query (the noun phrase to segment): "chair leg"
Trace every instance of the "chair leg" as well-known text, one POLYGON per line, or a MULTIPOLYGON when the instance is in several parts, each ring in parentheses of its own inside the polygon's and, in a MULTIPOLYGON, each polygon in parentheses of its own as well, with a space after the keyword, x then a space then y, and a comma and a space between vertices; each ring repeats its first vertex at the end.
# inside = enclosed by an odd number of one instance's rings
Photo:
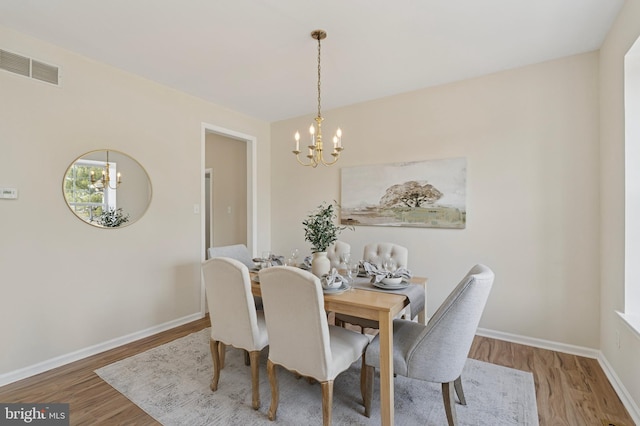
POLYGON ((363 398, 364 404, 364 414, 366 417, 370 417, 373 390, 374 380, 374 375, 375 369, 373 366, 365 365, 363 368, 364 380, 365 382, 363 398))
POLYGON ((219 378, 220 374, 221 366, 219 351, 220 342, 212 339, 210 341, 210 349, 212 357, 213 365, 213 376, 212 381, 209 388, 213 391, 217 390, 219 378))
POLYGON ((332 421, 332 411, 333 389, 333 380, 329 380, 321 383, 322 393, 322 402, 323 422, 323 426, 330 426, 332 421))
POLYGON ((244 355, 244 361, 246 366, 252 365, 251 364, 250 355, 248 351, 244 350, 243 349, 244 355))
POLYGON ((456 426, 457 424, 455 405, 454 388, 452 381, 446 383, 442 383, 442 390, 445 409, 447 420, 449 426, 456 426))
POLYGON ((275 420, 279 401, 278 386, 275 368, 277 367, 271 360, 267 360, 267 370, 270 383, 271 393, 271 404, 268 413, 268 417, 271 421, 275 420))
POLYGON ((224 343, 220 342, 219 343, 219 347, 218 349, 219 353, 220 365, 220 369, 224 369, 226 350, 226 346, 224 343))
POLYGON ((249 355, 251 368, 252 382, 252 406, 256 411, 260 408, 259 385, 259 363, 260 351, 252 351, 247 355, 249 355))
POLYGON ((365 354, 363 353, 362 357, 361 368, 360 387, 361 393, 363 400, 363 405, 365 405, 366 383, 367 385, 366 378, 366 369, 365 354))
POLYGON ((461 376, 459 376, 454 382, 454 387, 459 401, 461 405, 466 405, 466 400, 464 394, 461 380, 461 376))

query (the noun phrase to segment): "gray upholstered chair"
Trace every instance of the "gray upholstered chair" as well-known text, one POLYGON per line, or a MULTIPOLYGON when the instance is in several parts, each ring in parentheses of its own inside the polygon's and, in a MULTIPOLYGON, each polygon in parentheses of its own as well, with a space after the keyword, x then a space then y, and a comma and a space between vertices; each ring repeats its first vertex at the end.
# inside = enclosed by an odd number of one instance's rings
MULTIPOLYGON (((308 271, 286 266, 275 266, 259 272, 267 328, 270 342, 267 369, 271 386, 271 404, 268 414, 269 420, 275 420, 279 401, 276 366, 279 365, 300 375, 317 380, 321 384, 322 396, 323 424, 330 425, 332 415, 333 383, 336 376, 349 368, 351 364, 361 357, 369 342, 368 337, 346 329, 328 325, 324 307, 323 292, 319 279, 308 271)), ((362 396, 364 400, 364 389, 361 385, 362 396)), ((363 359, 362 371, 365 372, 363 359)))
MULTIPOLYGON (((395 374, 430 382, 441 383, 445 409, 448 424, 452 426, 456 424, 454 388, 461 404, 466 405, 462 386, 461 375, 483 311, 494 280, 494 274, 488 267, 479 264, 473 267, 446 299, 431 318, 426 326, 414 322, 398 319, 393 321, 393 362, 395 374)), ((365 415, 369 415, 371 404, 374 370, 379 364, 380 345, 376 336, 366 351, 365 400, 365 415)))
MULTIPOLYGON (((364 246, 363 260, 377 265, 382 266, 385 261, 389 259, 393 261, 397 268, 408 268, 408 249, 402 246, 392 243, 370 243, 364 246)), ((378 322, 374 320, 366 319, 344 314, 335 314, 335 323, 342 326, 346 323, 359 326, 363 334, 366 328, 375 329, 379 328, 378 322)), ((404 316, 408 310, 406 307, 398 316, 404 316)))
POLYGON ((212 247, 208 248, 208 254, 209 258, 218 257, 226 257, 235 259, 241 262, 246 265, 250 269, 256 266, 254 262, 253 263, 252 257, 247 248, 245 244, 234 244, 236 245, 231 245, 212 247))
POLYGON ((210 386, 212 391, 217 390, 220 373, 224 363, 224 358, 219 355, 224 352, 225 344, 244 350, 248 355, 251 367, 252 385, 252 405, 254 409, 258 409, 260 405, 259 392, 259 359, 260 351, 268 345, 268 336, 263 311, 256 310, 251 291, 250 279, 248 269, 244 264, 234 259, 221 257, 215 257, 202 263, 202 270, 205 283, 211 324, 210 348, 213 361, 214 375, 210 386))
MULTIPOLYGON (((232 245, 212 247, 208 248, 208 255, 210 259, 216 257, 225 257, 237 260, 241 262, 250 269, 255 268, 255 262, 253 262, 252 257, 247 248, 244 244, 235 244, 237 245, 232 245)), ((262 309, 262 299, 259 297, 254 297, 254 301, 257 309, 262 309)))
POLYGON ((331 245, 327 248, 327 256, 331 263, 331 268, 339 268, 342 262, 341 259, 344 254, 350 254, 351 248, 349 244, 345 242, 341 241, 335 241, 335 243, 331 245))

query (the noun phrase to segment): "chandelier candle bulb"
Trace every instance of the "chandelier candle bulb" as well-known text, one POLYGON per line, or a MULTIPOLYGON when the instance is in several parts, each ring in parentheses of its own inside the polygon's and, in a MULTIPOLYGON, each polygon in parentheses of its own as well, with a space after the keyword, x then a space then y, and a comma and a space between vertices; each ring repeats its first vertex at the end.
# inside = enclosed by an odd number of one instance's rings
POLYGON ((311 139, 311 145, 314 146, 316 145, 316 140, 314 136, 315 132, 315 128, 312 124, 309 129, 309 131, 311 139))
POLYGON ((296 131, 294 138, 295 138, 296 144, 295 152, 298 152, 299 154, 299 145, 300 135, 298 131, 296 131))

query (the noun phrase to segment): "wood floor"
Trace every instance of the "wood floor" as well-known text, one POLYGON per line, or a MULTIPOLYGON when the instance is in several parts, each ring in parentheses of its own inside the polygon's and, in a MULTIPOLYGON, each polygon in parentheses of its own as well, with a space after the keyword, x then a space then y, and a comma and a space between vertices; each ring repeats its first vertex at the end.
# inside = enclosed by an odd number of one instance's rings
MULTIPOLYGON (((560 426, 564 425, 579 426, 633 426, 634 422, 625 409, 596 360, 531 347, 483 337, 476 337, 470 353, 471 358, 530 372, 534 375, 540 426, 560 426)), ((0 388, 0 402, 70 403, 70 424, 75 425, 158 425, 152 418, 98 377, 93 370, 210 326, 208 317, 159 334, 82 360, 0 388)))

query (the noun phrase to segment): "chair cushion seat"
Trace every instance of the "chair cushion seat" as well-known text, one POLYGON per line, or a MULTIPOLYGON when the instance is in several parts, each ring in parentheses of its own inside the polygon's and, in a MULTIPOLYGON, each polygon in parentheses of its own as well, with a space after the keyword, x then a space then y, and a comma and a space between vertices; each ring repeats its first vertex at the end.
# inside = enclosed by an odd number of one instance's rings
MULTIPOLYGON (((408 365, 409 354, 412 349, 426 331, 426 326, 410 321, 397 319, 393 321, 393 347, 394 373, 404 376, 409 376, 408 365)), ((367 348, 365 358, 367 364, 379 369, 380 350, 379 339, 377 335, 367 348)))
POLYGON ((320 381, 329 380, 333 380, 340 373, 348 369, 350 365, 361 357, 365 349, 370 341, 368 336, 339 327, 333 326, 329 326, 330 344, 330 348, 332 356, 332 361, 327 374, 328 377, 322 378, 315 378, 320 381))

